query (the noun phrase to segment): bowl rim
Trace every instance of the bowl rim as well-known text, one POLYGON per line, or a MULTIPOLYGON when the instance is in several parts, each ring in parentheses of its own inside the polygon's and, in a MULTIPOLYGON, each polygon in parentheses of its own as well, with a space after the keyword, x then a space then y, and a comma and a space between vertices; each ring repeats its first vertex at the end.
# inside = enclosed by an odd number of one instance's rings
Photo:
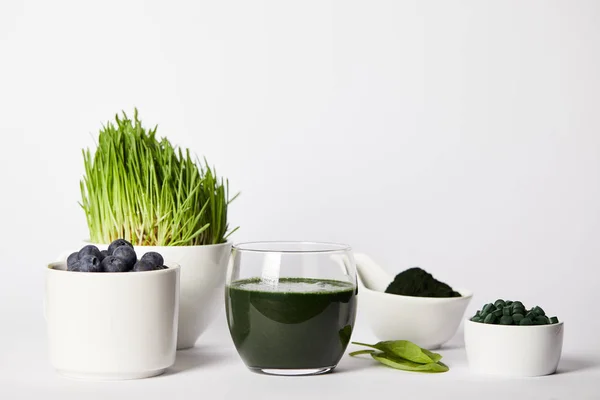
MULTIPOLYGON (((202 245, 188 245, 174 246, 152 245, 141 245, 131 244, 135 248, 206 248, 224 246, 233 246, 233 242, 229 240, 223 243, 212 244, 202 245)), ((92 242, 89 238, 82 240, 82 243, 86 243, 90 245, 101 246, 109 246, 111 243, 106 243, 92 242)))
POLYGON ((359 287, 359 294, 361 290, 370 293, 381 298, 389 299, 394 298, 400 299, 404 301, 409 301, 422 303, 426 302, 431 303, 444 303, 466 301, 470 300, 474 294, 472 291, 465 289, 453 289, 462 295, 459 297, 429 297, 411 296, 401 295, 383 292, 370 289, 362 285, 362 287, 359 287))
POLYGON ((479 325, 489 327, 483 329, 513 329, 517 328, 538 329, 548 329, 552 327, 556 327, 564 325, 564 321, 560 320, 559 322, 551 324, 537 325, 523 325, 525 326, 517 325, 509 325, 491 324, 487 324, 480 322, 471 321, 470 318, 465 319, 465 323, 473 326, 477 326, 479 325), (490 328, 494 326, 496 328, 490 328))
MULTIPOLYGON (((63 273, 74 274, 83 276, 87 276, 91 275, 96 276, 118 276, 116 275, 132 276, 131 274, 122 272, 91 272, 73 271, 69 271, 65 268, 66 269, 58 269, 54 267, 61 266, 66 267, 66 261, 57 261, 46 264, 46 271, 49 273, 63 273)), ((180 264, 171 262, 165 264, 169 268, 160 270, 146 271, 136 271, 135 275, 143 274, 147 276, 147 274, 168 274, 181 269, 180 264)))
POLYGON ((284 240, 278 241, 249 241, 233 243, 232 250, 243 253, 259 253, 266 254, 270 253, 293 254, 303 255, 306 254, 332 254, 353 252, 351 246, 344 243, 340 243, 323 241, 293 240, 284 240), (294 249, 285 246, 298 246, 300 245, 310 247, 306 249, 294 249))

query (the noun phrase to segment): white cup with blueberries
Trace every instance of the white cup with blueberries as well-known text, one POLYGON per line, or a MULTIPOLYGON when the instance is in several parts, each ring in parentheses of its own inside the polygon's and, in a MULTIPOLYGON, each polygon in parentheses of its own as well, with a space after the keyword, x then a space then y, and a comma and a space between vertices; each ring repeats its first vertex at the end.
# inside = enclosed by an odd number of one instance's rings
POLYGON ((122 239, 112 242, 107 250, 100 251, 96 246, 88 245, 72 254, 64 261, 49 264, 46 271, 46 292, 44 310, 47 323, 48 343, 50 362, 59 373, 71 377, 96 380, 115 380, 144 378, 158 375, 174 364, 176 351, 179 302, 180 268, 175 264, 164 265, 163 257, 154 251, 139 256, 130 243, 122 239))

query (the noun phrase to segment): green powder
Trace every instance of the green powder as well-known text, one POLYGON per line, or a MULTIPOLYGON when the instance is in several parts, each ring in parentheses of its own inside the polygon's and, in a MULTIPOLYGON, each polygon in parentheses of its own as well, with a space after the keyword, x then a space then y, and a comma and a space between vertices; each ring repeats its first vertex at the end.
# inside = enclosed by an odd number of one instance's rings
POLYGON ((420 268, 414 267, 397 274, 393 282, 387 288, 385 292, 388 293, 400 295, 422 297, 461 297, 460 293, 456 292, 448 285, 435 279, 431 274, 420 268))

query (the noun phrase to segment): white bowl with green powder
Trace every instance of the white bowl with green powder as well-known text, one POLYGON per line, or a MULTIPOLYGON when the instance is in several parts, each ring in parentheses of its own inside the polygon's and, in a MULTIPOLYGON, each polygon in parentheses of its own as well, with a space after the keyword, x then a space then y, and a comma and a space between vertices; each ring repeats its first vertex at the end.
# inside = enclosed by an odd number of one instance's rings
POLYGON ((461 295, 457 297, 419 297, 385 293, 386 287, 394 280, 390 275, 365 254, 355 254, 359 278, 359 314, 364 315, 374 334, 380 340, 408 340, 425 349, 436 349, 440 347, 454 336, 463 318, 466 309, 472 297, 472 292, 461 289, 455 290, 461 295))

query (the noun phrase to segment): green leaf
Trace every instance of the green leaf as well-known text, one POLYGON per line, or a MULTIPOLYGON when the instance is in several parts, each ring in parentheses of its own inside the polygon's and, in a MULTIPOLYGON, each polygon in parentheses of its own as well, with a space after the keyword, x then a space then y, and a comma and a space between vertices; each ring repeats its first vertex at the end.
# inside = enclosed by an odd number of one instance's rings
POLYGON ((372 345, 363 343, 353 342, 355 344, 370 347, 381 351, 392 356, 399 357, 416 363, 425 364, 438 362, 442 357, 440 354, 431 352, 421 348, 412 342, 405 340, 398 340, 396 341, 382 341, 372 345))
POLYGON ((432 362, 439 362, 442 358, 441 354, 432 352, 426 349, 421 348, 423 349, 420 350, 432 360, 432 362))
POLYGON ((446 372, 450 369, 446 365, 440 362, 435 362, 424 364, 416 363, 399 357, 395 357, 389 354, 382 352, 371 353, 372 358, 387 366, 397 369, 408 371, 423 372, 446 372))
POLYGON ((357 351, 349 353, 350 356, 357 356, 363 354, 371 354, 376 352, 376 350, 360 350, 358 351, 357 351))

